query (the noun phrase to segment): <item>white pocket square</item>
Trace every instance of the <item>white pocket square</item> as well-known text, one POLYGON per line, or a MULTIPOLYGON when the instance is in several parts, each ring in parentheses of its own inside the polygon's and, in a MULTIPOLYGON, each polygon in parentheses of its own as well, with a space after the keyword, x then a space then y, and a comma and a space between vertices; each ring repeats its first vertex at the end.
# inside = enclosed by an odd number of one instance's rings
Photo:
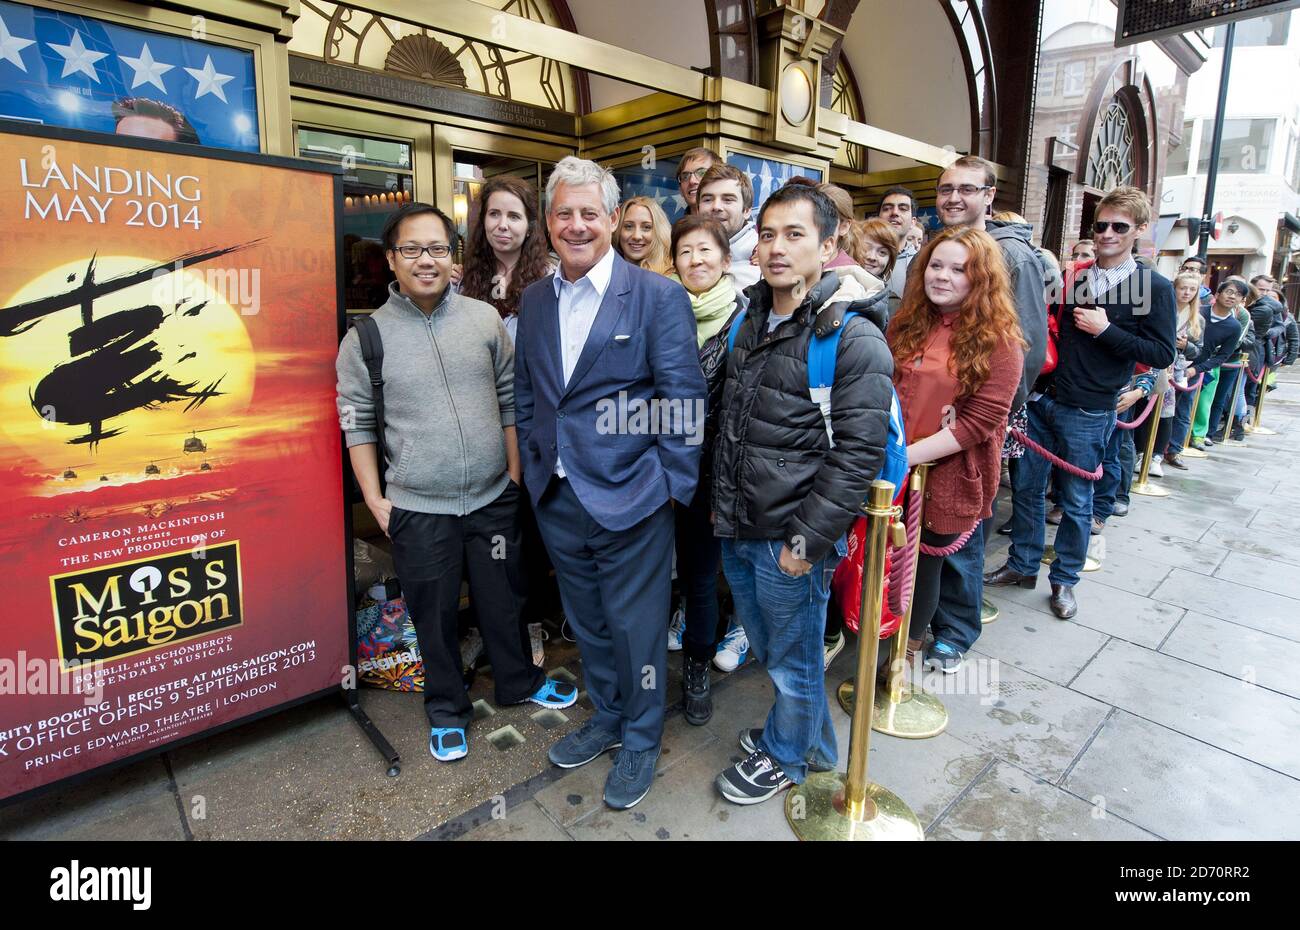
POLYGON ((615 342, 624 342, 630 339, 630 334, 623 334, 621 335, 616 335, 613 337, 615 342))

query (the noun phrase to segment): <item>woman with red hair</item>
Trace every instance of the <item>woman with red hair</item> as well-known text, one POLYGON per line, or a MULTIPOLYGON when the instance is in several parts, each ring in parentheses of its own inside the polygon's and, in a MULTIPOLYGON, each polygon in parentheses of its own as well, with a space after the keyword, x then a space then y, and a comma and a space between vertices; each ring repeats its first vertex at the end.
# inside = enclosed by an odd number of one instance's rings
MULTIPOLYGON (((1012 298, 1008 276, 999 246, 986 232, 970 227, 952 227, 939 234, 921 250, 901 304, 888 327, 887 339, 896 363, 894 379, 909 440, 908 464, 933 463, 926 488, 921 541, 936 548, 949 546, 991 513, 1000 478, 1000 457, 1009 410, 1021 376, 1025 344, 1012 298)), ((907 654, 918 649, 937 607, 942 556, 919 555, 907 654)), ((937 639, 927 656, 927 663, 950 674, 960 669, 964 654, 956 646, 937 639)))

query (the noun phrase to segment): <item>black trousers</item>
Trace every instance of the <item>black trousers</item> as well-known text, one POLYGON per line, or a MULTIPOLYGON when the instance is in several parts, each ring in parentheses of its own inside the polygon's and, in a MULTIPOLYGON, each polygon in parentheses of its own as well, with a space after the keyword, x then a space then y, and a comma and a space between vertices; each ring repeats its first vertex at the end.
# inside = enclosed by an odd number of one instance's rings
POLYGON ((720 617, 717 580, 721 557, 721 540, 714 536, 711 518, 711 481, 701 480, 689 507, 678 505, 674 510, 676 559, 678 586, 685 601, 685 628, 682 647, 689 656, 697 661, 708 661, 713 658, 720 636, 720 617))
POLYGON ((485 649, 493 670, 497 704, 521 703, 540 688, 545 677, 521 643, 519 621, 522 602, 520 535, 518 516, 520 488, 511 481, 496 500, 465 516, 420 513, 393 508, 389 525, 395 566, 418 641, 425 668, 424 691, 425 712, 433 728, 465 728, 473 715, 463 682, 457 626, 461 578, 466 569, 485 649))
MULTIPOLYGON (((922 639, 938 608, 941 593, 940 576, 946 557, 931 556, 918 552, 915 583, 912 600, 912 611, 908 638, 916 640, 922 639)), ((954 542, 960 534, 937 534, 922 528, 921 539, 925 544, 936 547, 944 547, 954 542)), ((977 535, 982 530, 976 529, 977 535)))

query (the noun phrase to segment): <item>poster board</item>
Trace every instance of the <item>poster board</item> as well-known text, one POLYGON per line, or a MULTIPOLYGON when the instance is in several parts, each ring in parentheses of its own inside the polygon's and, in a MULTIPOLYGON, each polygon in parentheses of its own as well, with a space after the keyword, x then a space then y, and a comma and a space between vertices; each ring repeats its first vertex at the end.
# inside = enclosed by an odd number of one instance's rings
POLYGON ((0 802, 72 776, 160 749, 341 687, 350 667, 350 571, 333 364, 342 322, 336 228, 340 197, 336 171, 305 162, 20 125, 0 132, 0 384, 0 569, 7 598, 0 625, 0 802))

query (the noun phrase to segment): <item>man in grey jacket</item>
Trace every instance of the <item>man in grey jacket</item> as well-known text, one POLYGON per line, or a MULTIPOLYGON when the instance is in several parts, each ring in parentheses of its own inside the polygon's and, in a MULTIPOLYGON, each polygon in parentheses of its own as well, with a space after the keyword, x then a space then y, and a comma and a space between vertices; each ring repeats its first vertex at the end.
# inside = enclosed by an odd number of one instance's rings
POLYGON ((467 755, 466 728, 473 714, 464 688, 457 636, 460 584, 466 570, 485 648, 492 667, 498 705, 532 701, 546 707, 567 707, 576 701, 576 687, 546 678, 525 652, 519 624, 521 598, 518 513, 521 471, 515 428, 513 347, 498 314, 490 305, 453 293, 449 285, 456 235, 450 218, 432 206, 414 202, 391 215, 382 232, 383 247, 396 281, 389 285, 389 300, 372 315, 383 344, 384 423, 377 423, 371 384, 358 333, 351 329, 343 340, 336 363, 339 413, 357 483, 380 528, 391 538, 395 565, 424 662, 424 706, 431 727, 430 750, 436 759, 449 762, 467 755), (381 430, 388 455, 385 469, 386 489, 381 486, 377 445, 381 430))
MULTIPOLYGON (((1012 294, 1027 347, 1024 356, 1024 370, 1011 410, 1021 409, 1045 362, 1047 339, 1047 320, 1044 268, 1030 239, 1032 228, 1028 223, 995 222, 987 217, 996 193, 996 178, 992 164, 976 156, 963 156, 947 168, 938 180, 936 201, 939 217, 945 227, 966 225, 982 229, 994 238, 1001 248, 1011 280, 1012 294)), ((988 520, 960 550, 943 561, 940 603, 931 626, 936 638, 926 653, 926 663, 949 674, 959 670, 965 654, 978 638, 982 627, 981 612, 985 542, 992 522, 988 520)))

